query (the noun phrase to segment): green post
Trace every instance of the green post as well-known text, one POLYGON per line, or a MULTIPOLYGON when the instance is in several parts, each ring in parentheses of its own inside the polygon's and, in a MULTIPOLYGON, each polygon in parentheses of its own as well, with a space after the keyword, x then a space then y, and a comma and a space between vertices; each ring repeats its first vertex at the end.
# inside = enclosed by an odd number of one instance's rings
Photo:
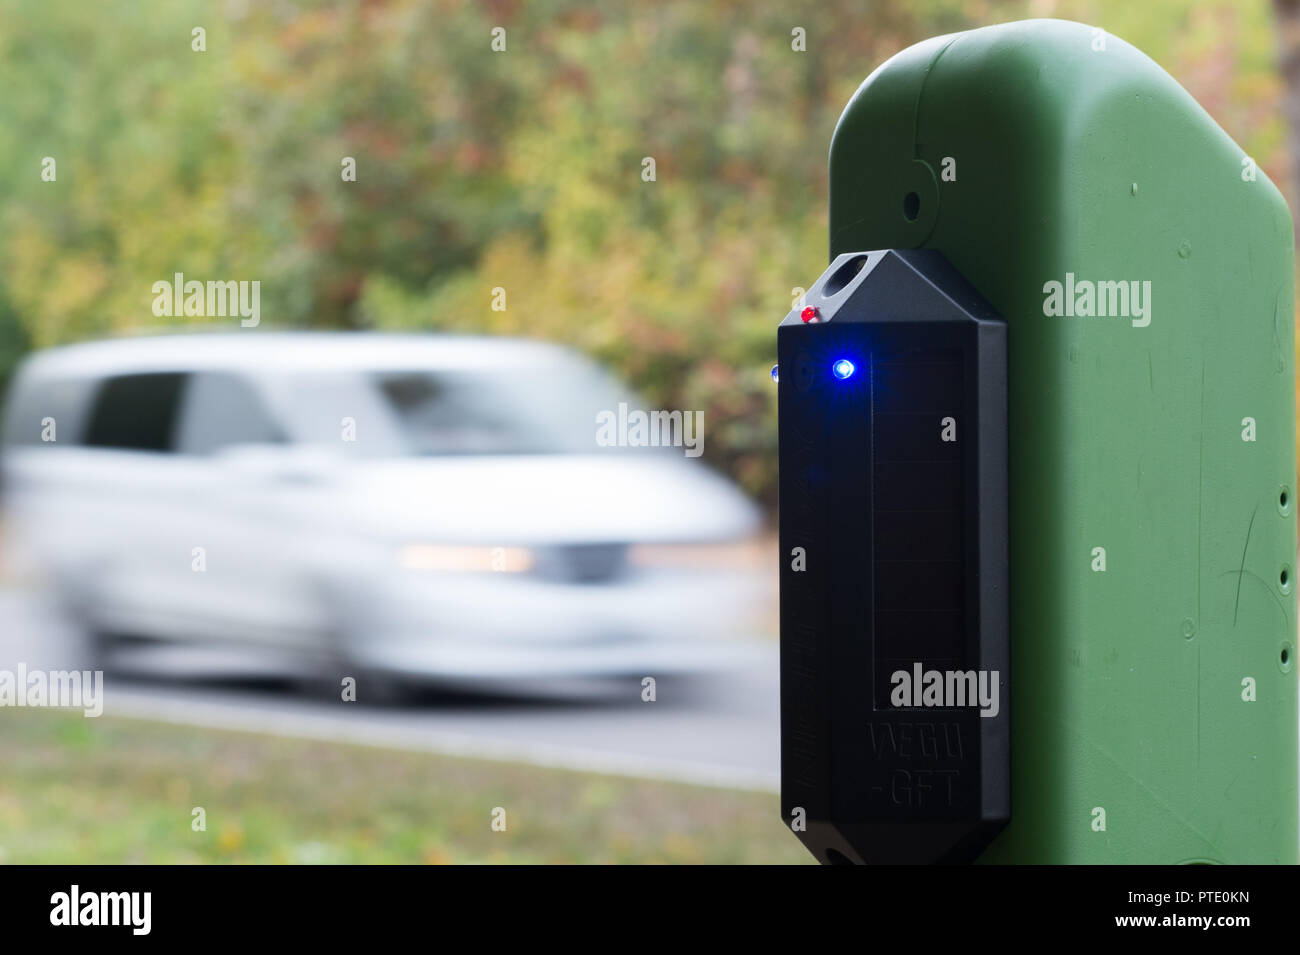
POLYGON ((1135 863, 1297 862, 1296 499, 1292 220, 1276 187, 1178 84, 1149 58, 1115 36, 1071 22, 1037 19, 939 37, 906 49, 876 70, 851 99, 835 131, 830 154, 830 254, 903 247, 937 249, 1006 318, 1008 333, 1012 821, 981 857, 988 862, 1135 863))

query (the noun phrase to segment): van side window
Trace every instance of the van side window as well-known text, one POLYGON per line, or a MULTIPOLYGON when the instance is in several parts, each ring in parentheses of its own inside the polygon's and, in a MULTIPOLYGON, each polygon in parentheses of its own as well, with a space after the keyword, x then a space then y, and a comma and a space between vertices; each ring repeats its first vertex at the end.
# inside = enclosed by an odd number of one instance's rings
POLYGON ((239 375, 223 372, 201 372, 193 375, 183 398, 177 433, 178 452, 185 454, 210 454, 223 448, 236 445, 282 443, 285 439, 283 432, 269 412, 261 396, 247 380, 239 375))
POLYGON ((10 445, 40 445, 59 446, 74 445, 81 439, 87 408, 96 382, 83 378, 47 379, 38 377, 34 379, 21 379, 9 393, 5 414, 4 443, 10 445))
POLYGON ((181 373, 141 373, 108 378, 101 384, 95 399, 84 441, 86 446, 144 451, 165 452, 174 450, 174 435, 178 409, 187 376, 181 373))

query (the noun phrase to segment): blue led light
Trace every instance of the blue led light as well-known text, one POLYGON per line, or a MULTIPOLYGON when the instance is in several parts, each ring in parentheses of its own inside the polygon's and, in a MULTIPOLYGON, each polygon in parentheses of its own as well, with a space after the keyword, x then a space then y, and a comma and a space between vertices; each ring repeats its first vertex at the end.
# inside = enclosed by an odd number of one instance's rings
POLYGON ((856 370, 854 364, 850 361, 846 359, 839 359, 832 364, 832 372, 835 377, 842 380, 846 379, 852 376, 856 370))
POLYGON ((771 377, 774 382, 779 382, 779 364, 774 364, 771 369, 771 377))

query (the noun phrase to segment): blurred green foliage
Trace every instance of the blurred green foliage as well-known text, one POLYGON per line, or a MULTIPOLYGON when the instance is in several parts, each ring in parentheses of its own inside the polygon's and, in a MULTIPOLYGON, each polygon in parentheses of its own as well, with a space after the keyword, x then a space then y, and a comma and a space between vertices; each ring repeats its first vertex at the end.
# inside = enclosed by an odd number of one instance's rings
POLYGON ((264 325, 426 329, 538 336, 573 344, 630 378, 653 406, 705 410, 707 456, 768 502, 774 497, 774 325, 826 262, 826 151, 838 113, 861 80, 888 56, 925 36, 1029 16, 1059 16, 1094 23, 1146 50, 1185 84, 1279 184, 1287 180, 1272 28, 1267 0, 1029 0, 1004 4, 977 0, 783 0, 602 4, 556 0, 281 2, 8 0, 0 12, 0 176, 9 187, 0 211, 0 376, 26 348, 158 325, 151 311, 152 283, 180 271, 190 278, 260 279, 264 325), (342 157, 356 159, 357 182, 342 181, 342 157), (41 181, 42 159, 57 161, 57 181, 41 181), (506 28, 506 51, 490 49, 496 26, 506 28), (193 28, 206 30, 206 52, 192 51, 193 28), (806 32, 806 53, 792 50, 793 29, 806 32), (506 290, 505 311, 490 308, 497 287, 506 290), (655 181, 643 180, 644 158, 655 159, 655 181))

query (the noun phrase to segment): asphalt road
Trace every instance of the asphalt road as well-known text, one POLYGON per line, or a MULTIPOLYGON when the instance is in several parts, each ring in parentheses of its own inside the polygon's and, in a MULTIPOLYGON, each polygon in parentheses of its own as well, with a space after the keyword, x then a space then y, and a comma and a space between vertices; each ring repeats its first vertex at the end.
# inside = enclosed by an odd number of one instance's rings
MULTIPOLYGON (((688 680, 659 679, 654 702, 643 702, 639 682, 584 690, 576 699, 435 693, 398 704, 347 703, 288 682, 272 661, 249 663, 245 656, 186 648, 146 648, 126 652, 105 678, 104 714, 437 752, 752 789, 777 791, 779 783, 778 667, 775 645, 754 643, 732 669, 688 680)), ((78 668, 74 635, 37 595, 0 589, 0 669, 15 670, 20 662, 30 669, 78 668)))

